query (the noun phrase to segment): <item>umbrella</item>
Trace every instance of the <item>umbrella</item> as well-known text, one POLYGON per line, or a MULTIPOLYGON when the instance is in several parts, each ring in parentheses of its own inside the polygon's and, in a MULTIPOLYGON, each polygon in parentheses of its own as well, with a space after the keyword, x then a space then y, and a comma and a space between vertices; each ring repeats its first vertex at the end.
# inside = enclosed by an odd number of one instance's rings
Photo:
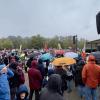
POLYGON ((78 54, 73 52, 68 52, 64 54, 64 57, 77 58, 78 56, 78 54))
POLYGON ((41 55, 40 59, 44 60, 42 61, 48 60, 52 60, 53 58, 53 57, 50 53, 46 53, 46 54, 41 55))
POLYGON ((69 65, 75 64, 76 62, 76 60, 72 58, 66 57, 61 57, 63 58, 58 58, 53 61, 52 63, 55 67, 56 66, 69 65))
POLYGON ((60 55, 64 54, 64 50, 55 50, 55 54, 60 54, 60 55))

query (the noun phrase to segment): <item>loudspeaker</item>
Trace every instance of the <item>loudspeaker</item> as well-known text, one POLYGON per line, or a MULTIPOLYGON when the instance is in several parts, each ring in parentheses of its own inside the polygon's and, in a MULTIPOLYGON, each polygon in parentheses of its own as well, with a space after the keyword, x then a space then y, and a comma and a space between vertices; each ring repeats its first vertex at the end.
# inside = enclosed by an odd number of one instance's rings
POLYGON ((98 34, 100 34, 100 12, 98 12, 96 16, 96 20, 97 30, 98 34))

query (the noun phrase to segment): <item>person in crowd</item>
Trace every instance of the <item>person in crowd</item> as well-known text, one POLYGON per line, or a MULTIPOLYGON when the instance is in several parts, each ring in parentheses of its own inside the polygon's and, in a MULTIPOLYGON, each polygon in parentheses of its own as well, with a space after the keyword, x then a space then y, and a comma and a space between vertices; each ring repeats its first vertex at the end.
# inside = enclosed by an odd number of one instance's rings
POLYGON ((41 88, 42 75, 41 74, 39 70, 38 69, 38 64, 36 60, 33 60, 31 66, 32 67, 28 70, 29 82, 30 91, 29 100, 32 100, 33 94, 35 91, 35 100, 39 100, 39 91, 41 88))
POLYGON ((45 70, 44 65, 42 59, 39 59, 38 62, 38 69, 40 72, 42 76, 41 85, 44 87, 46 83, 46 82, 45 78, 46 80, 45 75, 45 70), (45 80, 45 81, 44 82, 44 80, 45 80))
POLYGON ((24 75, 21 69, 22 68, 19 68, 18 64, 19 63, 14 60, 13 59, 9 66, 9 68, 13 71, 14 75, 13 77, 9 79, 9 83, 11 92, 11 100, 14 100, 16 93, 18 87, 25 82, 24 75))
POLYGON ((81 98, 84 98, 85 94, 85 85, 82 80, 82 71, 85 64, 85 62, 81 57, 77 62, 76 68, 74 76, 75 76, 75 85, 78 89, 78 93, 81 98))
POLYGON ((46 77, 48 74, 48 67, 50 63, 50 60, 46 60, 45 62, 46 62, 45 74, 46 77))
POLYGON ((17 65, 19 66, 17 67, 18 75, 18 84, 19 82, 18 87, 23 84, 25 83, 25 79, 23 70, 22 66, 17 65))
POLYGON ((9 64, 9 60, 7 56, 5 56, 4 59, 4 64, 7 65, 9 64))
POLYGON ((49 67, 48 67, 48 76, 44 76, 43 83, 42 81, 42 86, 45 87, 46 86, 48 82, 48 78, 53 74, 54 74, 54 69, 49 67))
POLYGON ((10 89, 8 79, 14 76, 14 73, 9 69, 9 65, 7 66, 5 65, 2 59, 0 59, 0 100, 11 100, 10 95, 10 89))
POLYGON ((55 69, 48 69, 48 77, 49 77, 53 74, 55 73, 54 70, 55 69))
POLYGON ((82 51, 81 55, 84 61, 85 59, 86 61, 86 52, 82 51))
POLYGON ((47 85, 48 81, 48 77, 46 76, 44 76, 44 78, 42 82, 42 88, 43 88, 47 85))
POLYGON ((73 78, 73 72, 72 67, 73 66, 69 65, 64 67, 66 71, 67 79, 67 91, 68 93, 72 92, 72 88, 73 78))
POLYGON ((17 91, 15 100, 29 100, 28 97, 28 90, 26 86, 27 85, 22 84, 24 85, 20 85, 17 91))
POLYGON ((61 88, 62 92, 62 96, 64 92, 66 89, 67 91, 67 84, 66 86, 67 82, 67 77, 66 72, 65 68, 64 70, 62 66, 56 66, 55 70, 54 71, 55 74, 59 74, 61 76, 62 82, 62 86, 61 88))
POLYGON ((42 77, 42 80, 44 78, 45 74, 45 70, 42 59, 39 59, 38 62, 38 68, 41 73, 42 77))
POLYGON ((25 56, 25 65, 24 63, 25 72, 27 73, 28 68, 27 64, 28 58, 28 56, 25 56))
POLYGON ((10 56, 9 57, 9 63, 10 61, 11 63, 12 59, 16 59, 14 60, 18 62, 19 60, 19 58, 15 52, 12 52, 10 56))
POLYGON ((61 92, 63 91, 61 90, 62 84, 62 80, 60 75, 56 74, 52 74, 49 79, 48 82, 47 87, 45 87, 42 91, 40 95, 40 99, 38 100, 64 100, 61 94, 63 94, 61 92))
POLYGON ((33 57, 30 57, 27 62, 26 64, 28 68, 31 68, 31 64, 33 60, 33 57))
POLYGON ((86 87, 85 92, 85 96, 86 100, 91 100, 92 97, 92 100, 98 100, 97 95, 97 88, 99 83, 100 75, 100 66, 96 65, 95 61, 95 57, 92 55, 90 55, 88 59, 88 62, 84 67, 82 71, 82 78, 84 83, 86 87))

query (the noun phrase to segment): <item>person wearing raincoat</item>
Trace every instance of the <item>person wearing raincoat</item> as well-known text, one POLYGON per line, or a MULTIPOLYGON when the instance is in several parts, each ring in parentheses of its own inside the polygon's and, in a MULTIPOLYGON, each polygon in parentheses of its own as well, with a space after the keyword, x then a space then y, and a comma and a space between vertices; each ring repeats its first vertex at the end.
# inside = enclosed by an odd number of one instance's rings
POLYGON ((14 76, 14 73, 8 68, 6 67, 9 67, 5 65, 2 59, 0 59, 0 100, 11 100, 10 95, 10 89, 8 79, 14 76))
POLYGON ((63 66, 56 66, 55 70, 54 71, 55 74, 59 74, 61 76, 62 82, 61 91, 62 89, 62 96, 65 90, 67 90, 67 77, 66 70, 61 67, 63 66))
POLYGON ((60 75, 56 74, 52 74, 54 75, 51 75, 48 81, 47 87, 43 89, 40 95, 40 99, 38 100, 64 100, 62 95, 61 94, 61 85, 62 87, 61 83, 62 85, 62 80, 60 75))
POLYGON ((15 100, 30 100, 26 97, 28 97, 28 90, 26 86, 26 85, 23 84, 22 86, 21 84, 17 91, 15 100))
POLYGON ((39 100, 39 91, 41 88, 42 75, 41 74, 39 70, 38 69, 38 64, 36 60, 33 60, 31 66, 32 67, 28 70, 29 82, 30 91, 29 100, 32 100, 33 94, 35 91, 35 100, 39 100))
POLYGON ((75 77, 74 76, 75 82, 75 86, 77 87, 79 96, 81 97, 79 98, 84 98, 85 94, 85 85, 82 80, 82 71, 85 64, 85 62, 82 58, 81 56, 80 59, 77 59, 77 62, 74 75, 75 77))
POLYGON ((92 100, 98 100, 97 95, 97 88, 99 84, 100 76, 100 66, 98 65, 96 65, 95 60, 96 60, 94 56, 92 55, 90 55, 88 59, 88 62, 84 67, 82 71, 82 78, 84 83, 86 87, 85 92, 85 96, 86 100, 91 100, 92 97, 92 100))
POLYGON ((41 72, 42 78, 43 79, 45 75, 45 70, 42 59, 39 59, 38 62, 38 70, 41 72))

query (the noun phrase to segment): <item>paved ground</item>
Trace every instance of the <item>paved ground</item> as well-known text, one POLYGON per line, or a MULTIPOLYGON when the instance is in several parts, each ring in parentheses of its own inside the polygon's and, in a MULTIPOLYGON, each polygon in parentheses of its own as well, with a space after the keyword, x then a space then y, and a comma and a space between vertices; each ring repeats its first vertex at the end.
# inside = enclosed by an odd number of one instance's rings
MULTIPOLYGON (((64 96, 65 100, 84 100, 86 99, 82 99, 78 96, 77 91, 75 87, 73 87, 73 91, 70 93, 68 94, 65 90, 64 96)), ((26 84, 29 88, 28 78, 27 74, 25 74, 26 82, 26 84)), ((99 100, 100 100, 100 96, 99 95, 99 100)), ((100 91, 100 89, 97 90, 100 91)), ((99 91, 98 93, 100 93, 99 91)), ((33 98, 33 100, 34 100, 34 99, 33 98)))

